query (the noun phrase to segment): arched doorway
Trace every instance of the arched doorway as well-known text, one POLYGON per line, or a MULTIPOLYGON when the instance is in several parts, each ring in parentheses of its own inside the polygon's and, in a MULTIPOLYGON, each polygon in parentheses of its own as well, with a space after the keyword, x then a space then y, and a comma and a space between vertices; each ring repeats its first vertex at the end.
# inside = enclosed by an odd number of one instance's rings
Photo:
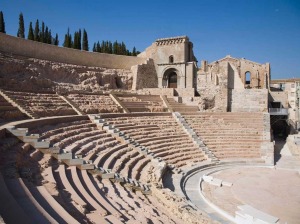
POLYGON ((168 77, 168 88, 177 88, 177 74, 175 72, 171 72, 168 77))
POLYGON ((166 70, 165 69, 162 81, 162 84, 163 88, 178 88, 180 82, 179 81, 180 77, 179 75, 179 71, 177 69, 173 68, 170 68, 166 70))

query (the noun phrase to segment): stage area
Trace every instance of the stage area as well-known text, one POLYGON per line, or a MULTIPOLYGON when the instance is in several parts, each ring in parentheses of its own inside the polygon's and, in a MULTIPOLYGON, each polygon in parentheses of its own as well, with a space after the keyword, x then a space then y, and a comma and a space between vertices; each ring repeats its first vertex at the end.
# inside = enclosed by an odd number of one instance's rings
POLYGON ((268 214, 280 218, 279 222, 281 223, 298 224, 300 219, 300 173, 297 171, 278 169, 251 167, 238 167, 236 168, 230 168, 211 174, 214 178, 222 179, 224 181, 234 183, 231 187, 224 186, 220 187, 214 186, 204 182, 202 184, 203 193, 207 199, 234 217, 238 205, 247 204, 268 214))

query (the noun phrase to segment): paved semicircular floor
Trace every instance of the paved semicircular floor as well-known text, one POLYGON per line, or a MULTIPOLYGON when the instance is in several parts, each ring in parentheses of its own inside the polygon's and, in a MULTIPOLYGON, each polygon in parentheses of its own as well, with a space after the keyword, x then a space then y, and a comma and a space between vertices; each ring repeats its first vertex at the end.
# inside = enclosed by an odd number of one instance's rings
POLYGON ((268 214, 280 218, 280 223, 284 223, 295 224, 299 223, 300 217, 300 176, 299 172, 292 170, 274 169, 259 167, 237 167, 233 168, 222 170, 211 175, 222 180, 233 183, 233 187, 218 187, 203 183, 203 192, 206 198, 228 213, 233 216, 238 205, 247 204, 268 214))

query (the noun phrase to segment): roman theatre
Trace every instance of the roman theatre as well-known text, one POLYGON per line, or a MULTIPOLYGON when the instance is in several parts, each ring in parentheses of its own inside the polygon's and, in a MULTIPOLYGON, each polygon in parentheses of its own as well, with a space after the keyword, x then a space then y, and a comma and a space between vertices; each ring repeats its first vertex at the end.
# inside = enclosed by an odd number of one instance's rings
POLYGON ((299 136, 291 151, 286 147, 278 148, 273 139, 272 120, 269 112, 271 71, 269 63, 261 64, 242 58, 235 58, 229 55, 210 63, 204 60, 198 63, 193 51, 193 44, 187 36, 158 39, 136 57, 88 52, 34 42, 0 33, 0 223, 181 223, 300 223, 300 177, 299 136))

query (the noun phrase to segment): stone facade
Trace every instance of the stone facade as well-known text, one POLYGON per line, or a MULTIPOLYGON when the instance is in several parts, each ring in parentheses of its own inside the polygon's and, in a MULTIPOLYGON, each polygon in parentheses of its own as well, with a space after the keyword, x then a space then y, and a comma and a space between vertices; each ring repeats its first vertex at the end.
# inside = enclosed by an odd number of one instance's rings
POLYGON ((141 65, 132 66, 131 70, 133 73, 133 81, 132 90, 136 90, 146 88, 156 88, 158 85, 158 80, 156 74, 155 67, 153 59, 149 59, 145 62, 147 63, 139 64, 141 65))
POLYGON ((208 61, 202 61, 199 69, 197 73, 197 78, 195 81, 197 91, 200 96, 207 101, 207 100, 214 101, 214 111, 234 111, 236 112, 241 111, 266 112, 268 107, 268 92, 270 80, 270 67, 269 63, 261 64, 244 59, 245 58, 239 59, 229 56, 226 57, 217 61, 208 64, 208 61), (246 75, 249 74, 250 80, 247 81, 246 75))
POLYGON ((299 129, 300 127, 300 80, 299 78, 297 79, 288 79, 272 80, 271 83, 271 87, 272 92, 269 93, 272 95, 271 102, 281 102, 281 103, 283 107, 288 109, 288 118, 292 125, 295 129, 299 129))
POLYGON ((164 38, 156 40, 153 44, 140 54, 137 56, 144 58, 151 58, 154 60, 158 81, 158 88, 193 88, 194 86, 193 80, 196 73, 196 60, 193 53, 193 44, 189 40, 188 36, 179 36, 181 37, 164 38))
POLYGON ((229 110, 233 112, 268 112, 268 90, 266 89, 233 89, 229 91, 230 101, 230 106, 229 110))
MULTIPOLYGON (((195 57, 193 51, 193 45, 187 36, 183 36, 158 39, 149 47, 137 57, 132 57, 116 55, 94 53, 59 47, 18 38, 3 34, 0 34, 0 38, 1 42, 0 51, 14 54, 31 58, 35 58, 80 66, 92 66, 111 69, 119 69, 117 72, 125 71, 124 75, 128 74, 128 79, 122 75, 116 75, 110 82, 117 85, 106 85, 104 90, 114 89, 140 91, 145 88, 164 89, 173 89, 170 91, 150 90, 141 92, 161 93, 165 92, 174 96, 182 97, 182 101, 192 105, 198 105, 200 110, 220 111, 224 112, 229 111, 245 111, 247 107, 249 111, 255 111, 259 112, 266 111, 268 101, 264 99, 265 95, 265 91, 254 90, 257 89, 269 89, 270 77, 270 67, 269 63, 261 64, 244 59, 239 59, 228 56, 210 64, 206 61, 201 61, 201 67, 198 69, 195 57)), ((70 77, 75 75, 70 73, 70 77)))

